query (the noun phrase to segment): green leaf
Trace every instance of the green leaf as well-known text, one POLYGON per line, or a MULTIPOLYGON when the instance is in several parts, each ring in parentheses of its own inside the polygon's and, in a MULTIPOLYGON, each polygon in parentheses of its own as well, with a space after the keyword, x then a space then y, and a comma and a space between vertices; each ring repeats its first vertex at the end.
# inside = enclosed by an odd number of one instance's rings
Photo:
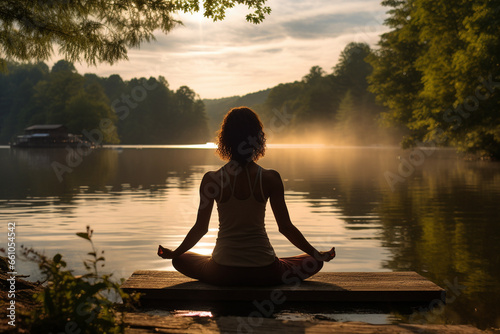
MULTIPOLYGON (((37 300, 41 302, 42 307, 36 309, 32 312, 31 329, 35 329, 39 332, 60 332, 65 324, 70 321, 75 323, 82 333, 120 333, 123 328, 123 318, 120 319, 114 308, 114 303, 106 297, 110 294, 125 296, 120 288, 120 284, 114 282, 109 279, 111 275, 103 274, 99 275, 92 271, 95 267, 97 261, 104 261, 104 257, 97 258, 96 251, 87 254, 94 256, 97 260, 84 260, 83 263, 90 272, 81 276, 74 276, 71 270, 62 270, 66 264, 62 259, 62 254, 56 254, 52 259, 40 255, 32 261, 37 262, 45 279, 48 283, 41 292, 36 295, 37 300), (91 322, 89 314, 94 314, 91 322)), ((128 296, 123 298, 125 307, 133 306, 132 302, 137 302, 128 296)), ((78 236, 87 239, 85 234, 81 232, 78 236)))
POLYGON ((58 253, 59 254, 56 254, 53 258, 53 262, 56 263, 60 263, 62 256, 62 255, 58 253))
POLYGON ((76 233, 76 235, 82 238, 90 241, 90 239, 87 233, 79 232, 81 233, 76 233))

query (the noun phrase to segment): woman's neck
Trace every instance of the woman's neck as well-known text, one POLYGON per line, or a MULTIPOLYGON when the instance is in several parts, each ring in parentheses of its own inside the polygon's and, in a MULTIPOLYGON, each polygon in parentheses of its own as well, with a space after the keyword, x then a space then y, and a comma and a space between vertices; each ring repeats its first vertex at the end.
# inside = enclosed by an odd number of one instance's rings
POLYGON ((243 168, 247 168, 255 165, 256 163, 254 161, 250 161, 245 163, 240 162, 236 160, 230 160, 227 165, 240 167, 243 168))

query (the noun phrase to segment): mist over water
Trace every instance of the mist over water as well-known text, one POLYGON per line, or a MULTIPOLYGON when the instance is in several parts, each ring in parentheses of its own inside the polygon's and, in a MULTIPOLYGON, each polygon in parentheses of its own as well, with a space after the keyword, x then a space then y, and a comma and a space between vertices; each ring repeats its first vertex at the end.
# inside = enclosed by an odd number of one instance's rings
MULTIPOLYGON (((442 313, 425 318, 427 322, 470 323, 480 327, 498 326, 500 262, 500 215, 498 211, 500 196, 500 164, 492 162, 464 161, 451 150, 435 150, 419 156, 419 161, 411 152, 388 146, 370 147, 354 147, 304 144, 300 145, 270 144, 265 157, 259 162, 263 167, 277 169, 283 178, 288 206, 292 221, 319 250, 337 246, 337 258, 324 266, 324 271, 384 271, 407 270, 416 271, 449 291, 448 296, 455 296, 442 313), (459 295, 454 295, 447 282, 464 286, 459 295), (400 177, 388 179, 387 174, 400 177)), ((198 187, 204 172, 219 168, 223 163, 216 157, 213 145, 161 147, 152 146, 112 147, 94 150, 63 174, 61 183, 53 169, 54 162, 68 166, 68 152, 64 150, 14 150, 0 147, 0 205, 1 233, 6 237, 7 221, 16 221, 17 243, 53 254, 60 251, 75 273, 83 273, 82 261, 88 251, 88 244, 74 235, 89 225, 94 229, 94 240, 97 247, 105 251, 106 263, 104 271, 113 272, 116 277, 127 277, 136 269, 172 270, 171 262, 156 257, 156 246, 176 247, 195 222, 198 200, 198 187)), ((266 225, 272 244, 279 256, 288 256, 300 253, 277 230, 269 205, 266 212, 266 225)), ((213 211, 209 232, 193 250, 207 254, 213 249, 217 231, 217 210, 213 211)), ((31 264, 21 263, 18 268, 21 273, 33 275, 29 279, 37 279, 37 271, 31 264)))
POLYGON ((387 127, 382 124, 379 118, 360 117, 351 119, 347 122, 333 122, 330 118, 323 121, 309 121, 306 123, 300 123, 294 122, 294 117, 286 114, 286 107, 282 112, 275 110, 273 117, 265 116, 264 127, 269 144, 290 144, 297 145, 306 144, 310 145, 331 146, 399 146, 402 138, 406 133, 402 130, 394 127, 387 127))

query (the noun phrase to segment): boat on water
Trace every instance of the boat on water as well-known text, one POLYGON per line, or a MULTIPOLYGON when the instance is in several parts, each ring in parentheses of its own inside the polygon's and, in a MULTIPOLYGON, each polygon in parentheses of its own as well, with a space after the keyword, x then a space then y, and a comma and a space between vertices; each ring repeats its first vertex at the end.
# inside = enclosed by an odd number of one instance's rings
POLYGON ((84 140, 82 136, 69 133, 67 127, 61 124, 48 124, 44 125, 35 125, 25 128, 23 135, 18 135, 10 144, 11 147, 20 148, 56 148, 73 147, 94 148, 95 146, 91 141, 84 140))

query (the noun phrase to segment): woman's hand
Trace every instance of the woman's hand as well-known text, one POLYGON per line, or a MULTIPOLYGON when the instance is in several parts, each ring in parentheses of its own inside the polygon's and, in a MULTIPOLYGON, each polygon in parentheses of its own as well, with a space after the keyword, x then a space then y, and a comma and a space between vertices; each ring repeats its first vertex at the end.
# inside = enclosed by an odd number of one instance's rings
POLYGON ((329 251, 319 251, 316 257, 316 259, 323 261, 328 262, 334 258, 336 257, 335 247, 331 247, 333 248, 329 251))
POLYGON ((175 256, 173 256, 173 251, 167 248, 165 248, 160 245, 159 244, 157 255, 165 259, 171 259, 175 256))

